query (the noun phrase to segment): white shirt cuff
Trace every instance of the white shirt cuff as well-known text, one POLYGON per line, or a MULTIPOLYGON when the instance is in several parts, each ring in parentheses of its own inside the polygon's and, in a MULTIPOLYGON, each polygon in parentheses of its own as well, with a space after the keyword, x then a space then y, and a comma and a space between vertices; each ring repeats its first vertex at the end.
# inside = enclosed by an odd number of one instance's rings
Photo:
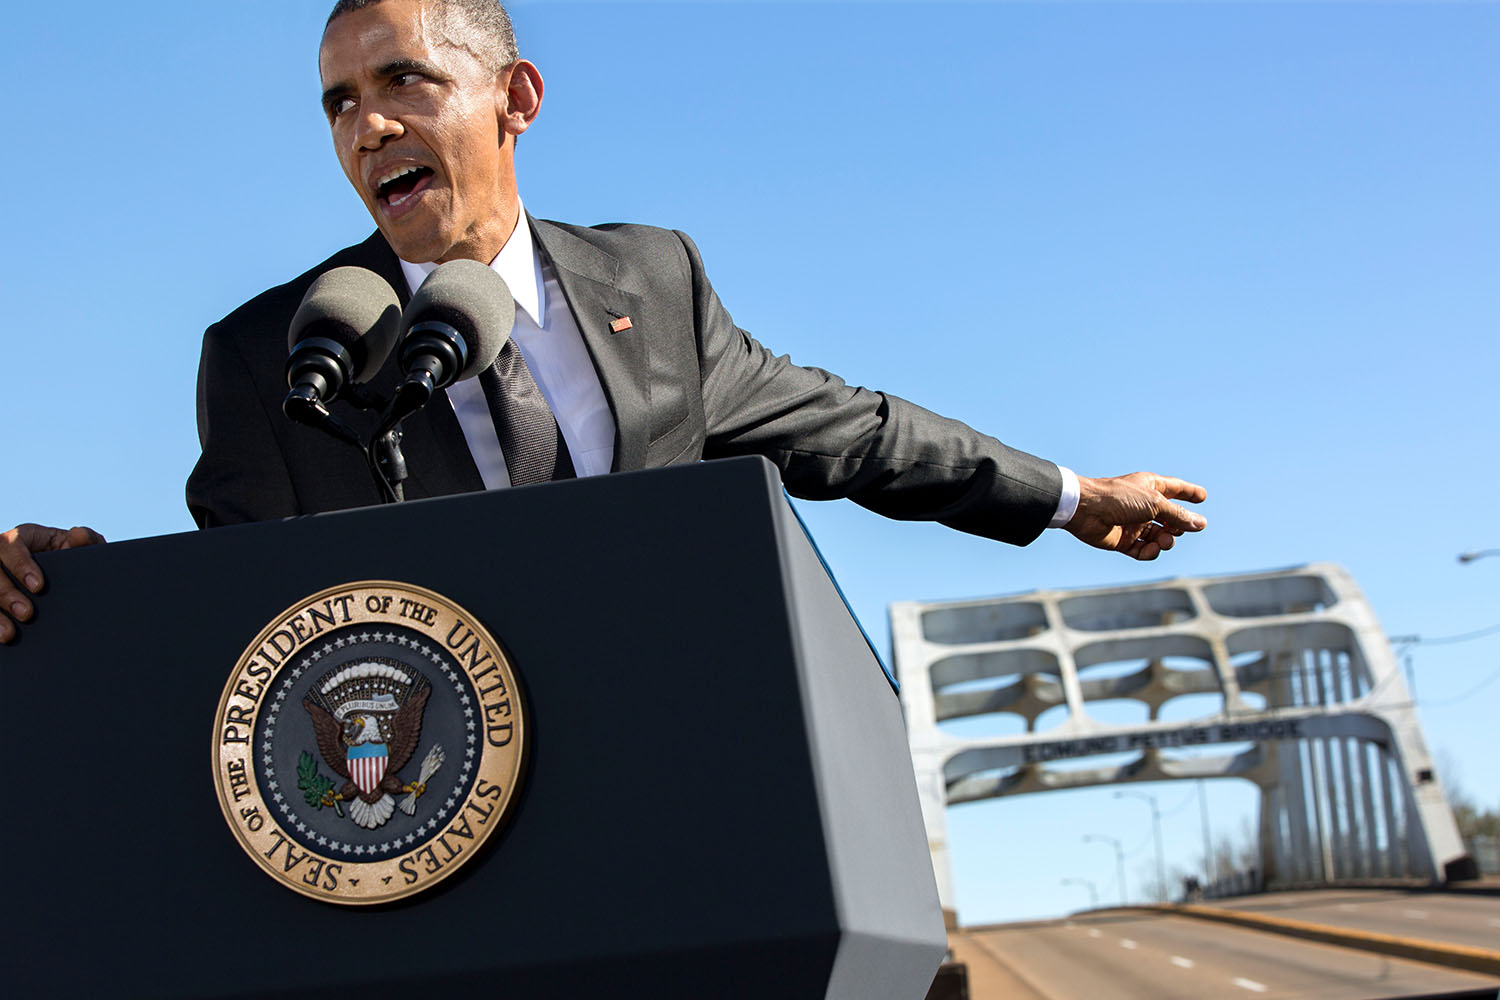
POLYGON ((1062 490, 1056 511, 1048 524, 1048 528, 1060 528, 1066 526, 1071 520, 1076 512, 1080 497, 1080 486, 1078 477, 1071 469, 1059 465, 1058 469, 1062 478, 1062 490))

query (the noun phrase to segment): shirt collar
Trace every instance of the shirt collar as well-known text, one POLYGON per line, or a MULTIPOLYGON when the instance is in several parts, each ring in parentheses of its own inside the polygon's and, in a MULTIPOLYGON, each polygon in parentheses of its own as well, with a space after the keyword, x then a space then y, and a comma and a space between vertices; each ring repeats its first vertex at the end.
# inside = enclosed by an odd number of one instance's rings
MULTIPOLYGON (((502 249, 489 266, 506 281, 515 301, 516 307, 527 315, 537 327, 544 327, 546 304, 545 289, 540 258, 535 245, 525 210, 518 202, 520 210, 516 227, 502 249)), ((412 294, 436 267, 435 262, 412 263, 402 259, 399 264, 412 294)))

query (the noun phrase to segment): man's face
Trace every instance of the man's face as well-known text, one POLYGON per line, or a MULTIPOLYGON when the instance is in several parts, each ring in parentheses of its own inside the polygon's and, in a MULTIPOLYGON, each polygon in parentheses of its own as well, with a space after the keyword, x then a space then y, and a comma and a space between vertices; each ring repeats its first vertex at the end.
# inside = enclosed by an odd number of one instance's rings
POLYGON ((445 31, 445 19, 423 0, 389 0, 339 17, 327 28, 319 54, 325 105, 340 166, 398 256, 416 262, 469 258, 488 263, 504 244, 517 218, 511 143, 503 144, 508 72, 497 78, 445 31))

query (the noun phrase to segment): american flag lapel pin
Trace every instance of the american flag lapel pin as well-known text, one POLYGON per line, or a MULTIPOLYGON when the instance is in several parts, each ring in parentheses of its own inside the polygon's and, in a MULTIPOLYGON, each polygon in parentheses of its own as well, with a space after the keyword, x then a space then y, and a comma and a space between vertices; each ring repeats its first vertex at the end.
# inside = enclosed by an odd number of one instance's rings
POLYGON ((629 316, 622 316, 610 321, 609 328, 613 334, 619 334, 631 329, 633 324, 629 316))

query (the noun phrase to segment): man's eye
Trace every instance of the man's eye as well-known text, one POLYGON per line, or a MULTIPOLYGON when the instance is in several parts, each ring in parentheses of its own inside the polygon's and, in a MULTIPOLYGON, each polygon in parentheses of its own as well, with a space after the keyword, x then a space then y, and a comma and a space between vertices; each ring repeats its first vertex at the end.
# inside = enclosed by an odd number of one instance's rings
POLYGON ((328 113, 331 118, 336 118, 353 108, 355 102, 350 98, 341 98, 331 103, 328 108, 328 113))
POLYGON ((420 82, 422 78, 421 74, 414 72, 408 72, 396 75, 392 79, 392 85, 397 87, 408 86, 420 82))

